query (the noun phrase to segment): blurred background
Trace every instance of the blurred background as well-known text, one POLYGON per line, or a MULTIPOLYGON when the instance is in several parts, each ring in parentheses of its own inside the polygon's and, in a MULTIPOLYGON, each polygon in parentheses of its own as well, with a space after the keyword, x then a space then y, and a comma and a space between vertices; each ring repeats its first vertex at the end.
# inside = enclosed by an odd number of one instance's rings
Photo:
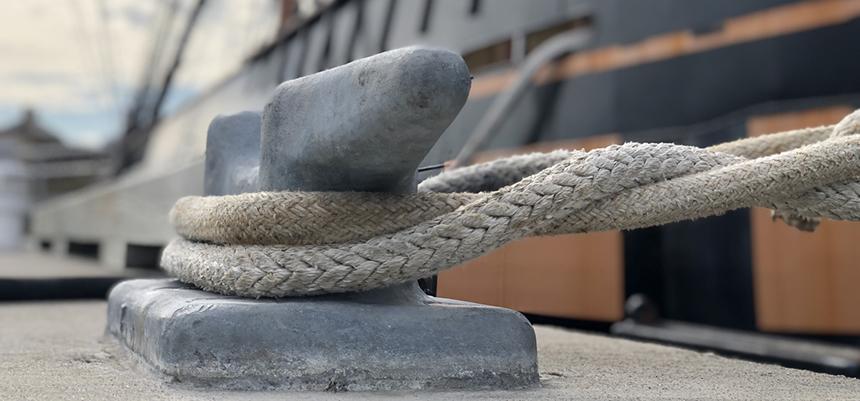
MULTIPOLYGON (((203 156, 208 125, 215 115, 262 109, 277 84, 390 49, 417 43, 442 47, 461 53, 475 76, 467 105, 424 161, 421 176, 438 173, 446 162, 473 163, 516 154, 557 149, 588 149, 626 141, 663 141, 702 146, 778 131, 836 123, 860 104, 860 0, 165 0, 144 2, 128 0, 30 0, 0 5, 0 213, 0 247, 9 255, 40 253, 70 260, 89 259, 106 271, 157 270, 160 250, 174 234, 165 216, 180 196, 203 193, 203 156)), ((860 376, 860 224, 825 221, 815 233, 803 233, 771 220, 769 209, 737 210, 722 216, 634 231, 532 238, 517 242, 423 283, 426 291, 442 296, 514 308, 536 321, 697 348, 838 374, 860 376)), ((32 266, 5 258, 6 268, 26 271, 32 266)))

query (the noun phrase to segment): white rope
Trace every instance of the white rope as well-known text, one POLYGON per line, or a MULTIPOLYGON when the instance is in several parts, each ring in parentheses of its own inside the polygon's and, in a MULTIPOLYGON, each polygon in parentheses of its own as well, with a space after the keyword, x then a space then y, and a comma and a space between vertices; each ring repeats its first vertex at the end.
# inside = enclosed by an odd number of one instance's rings
POLYGON ((773 208, 788 223, 809 231, 820 218, 860 221, 860 110, 835 126, 812 128, 735 141, 706 149, 672 144, 629 143, 588 151, 566 151, 520 156, 459 169, 428 179, 419 188, 421 194, 404 196, 360 193, 264 193, 225 197, 191 197, 180 200, 170 215, 182 238, 174 241, 163 251, 162 266, 183 281, 213 292, 253 297, 277 297, 366 290, 422 278, 467 261, 510 241, 529 236, 640 228, 719 214, 739 208, 757 206, 773 208))

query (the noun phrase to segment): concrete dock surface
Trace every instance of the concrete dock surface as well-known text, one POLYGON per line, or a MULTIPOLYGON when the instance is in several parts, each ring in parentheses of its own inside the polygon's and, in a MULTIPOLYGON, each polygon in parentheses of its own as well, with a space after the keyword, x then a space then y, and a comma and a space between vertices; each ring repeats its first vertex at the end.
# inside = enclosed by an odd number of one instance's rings
POLYGON ((44 253, 26 252, 0 252, 0 279, 42 279, 83 278, 125 276, 129 277, 146 275, 139 269, 131 269, 131 271, 120 271, 108 269, 98 265, 91 259, 71 257, 59 257, 44 253))
POLYGON ((536 327, 541 378, 541 387, 518 391, 367 393, 307 393, 214 391, 197 389, 157 376, 135 360, 115 342, 104 337, 106 306, 104 301, 66 301, 62 302, 0 302, 0 399, 5 400, 247 400, 398 399, 456 400, 463 399, 506 400, 665 400, 688 399, 731 400, 860 400, 860 380, 726 358, 712 354, 619 339, 544 326, 536 327))
POLYGON ((123 269, 110 269, 100 265, 93 259, 77 257, 60 257, 47 253, 25 252, 0 252, 0 302, 9 301, 62 299, 103 299, 111 287, 119 281, 131 278, 164 277, 164 272, 154 269, 129 268, 123 269))

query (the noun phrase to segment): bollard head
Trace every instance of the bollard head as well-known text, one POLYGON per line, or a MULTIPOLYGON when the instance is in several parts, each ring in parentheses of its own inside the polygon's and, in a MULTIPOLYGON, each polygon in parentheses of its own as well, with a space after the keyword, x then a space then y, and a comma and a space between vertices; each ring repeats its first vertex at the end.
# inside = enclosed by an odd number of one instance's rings
POLYGON ((258 173, 260 161, 260 145, 261 117, 260 113, 247 111, 231 115, 219 115, 211 123, 208 130, 205 160, 204 185, 204 195, 225 195, 259 191, 258 173))
POLYGON ((413 192, 415 188, 414 175, 419 163, 460 111, 468 96, 471 80, 467 66, 459 55, 447 50, 422 47, 409 47, 383 53, 315 74, 283 83, 276 90, 272 100, 263 111, 260 181, 263 190, 413 192))

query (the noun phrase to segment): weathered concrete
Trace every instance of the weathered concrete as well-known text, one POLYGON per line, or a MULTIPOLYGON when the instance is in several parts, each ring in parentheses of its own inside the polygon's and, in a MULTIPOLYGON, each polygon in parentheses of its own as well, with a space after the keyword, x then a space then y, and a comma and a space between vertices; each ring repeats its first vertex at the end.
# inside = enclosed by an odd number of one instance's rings
MULTIPOLYGON (((428 297, 413 283, 370 292, 274 301, 229 298, 184 288, 170 281, 138 281, 121 284, 110 294, 109 332, 159 371, 182 381, 200 385, 243 389, 267 387, 318 390, 355 390, 519 388, 538 383, 534 335, 530 325, 519 313, 505 309, 428 297)), ((415 47, 389 52, 281 85, 263 114, 261 158, 259 162, 260 190, 298 190, 415 192, 415 168, 465 103, 470 84, 469 72, 460 56, 448 51, 415 47)), ((212 123, 207 155, 217 159, 206 162, 207 195, 234 193, 257 188, 247 172, 255 167, 253 141, 255 115, 247 114, 221 118, 212 123)))
POLYGON ((184 286, 173 280, 135 280, 121 283, 112 291, 108 313, 109 331, 163 373, 181 382, 224 388, 257 389, 274 388, 308 390, 375 390, 493 388, 528 387, 537 378, 534 336, 530 323, 520 315, 503 309, 425 296, 419 291, 368 293, 353 297, 335 296, 282 300, 258 300, 218 296, 184 286))
MULTIPOLYGON (((35 303, 0 303, 0 400, 83 400, 176 401, 231 400, 254 401, 297 400, 377 400, 384 399, 435 400, 680 400, 689 399, 714 400, 856 400, 860 390, 860 380, 828 375, 733 359, 671 347, 631 341, 536 325, 537 346, 541 364, 541 386, 525 390, 505 391, 364 392, 299 392, 287 393, 264 391, 201 391, 135 368, 136 361, 120 350, 114 341, 100 341, 105 323, 105 302, 39 302, 35 303)), ((437 363, 431 358, 426 365, 437 363)))
POLYGON ((231 115, 220 115, 213 120, 208 129, 205 161, 204 190, 207 195, 221 195, 238 194, 248 192, 255 192, 259 190, 258 175, 259 177, 261 114, 256 112, 247 111, 231 115))

